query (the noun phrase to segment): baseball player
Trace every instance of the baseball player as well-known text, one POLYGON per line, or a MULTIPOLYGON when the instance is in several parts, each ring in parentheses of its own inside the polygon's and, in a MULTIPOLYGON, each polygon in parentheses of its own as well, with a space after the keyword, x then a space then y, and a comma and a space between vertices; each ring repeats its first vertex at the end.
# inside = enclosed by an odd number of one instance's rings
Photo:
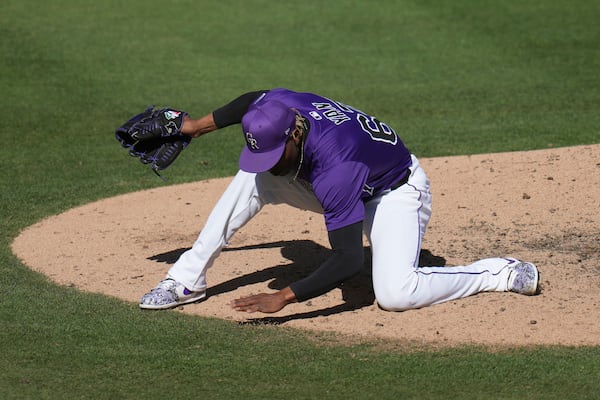
MULTIPOLYGON (((436 266, 418 267, 422 239, 431 214, 432 199, 427 176, 416 157, 411 154, 393 128, 369 114, 345 104, 311 93, 302 93, 281 88, 246 93, 211 113, 198 119, 171 109, 162 119, 178 118, 177 127, 185 142, 221 128, 240 123, 246 144, 239 158, 240 169, 210 214, 193 247, 181 255, 162 282, 141 298, 140 307, 144 309, 166 309, 201 300, 206 297, 206 273, 235 232, 259 212, 264 205, 282 203, 323 214, 331 249, 331 256, 311 274, 278 291, 238 298, 230 304, 237 311, 273 313, 294 302, 302 302, 328 292, 359 272, 363 265, 363 232, 369 241, 372 253, 372 282, 378 305, 384 310, 397 311, 419 308, 469 296, 484 291, 508 291, 529 295, 539 293, 539 272, 534 264, 511 258, 487 258, 465 266, 448 267, 436 266)), ((133 129, 135 136, 142 136, 143 129, 133 129)))

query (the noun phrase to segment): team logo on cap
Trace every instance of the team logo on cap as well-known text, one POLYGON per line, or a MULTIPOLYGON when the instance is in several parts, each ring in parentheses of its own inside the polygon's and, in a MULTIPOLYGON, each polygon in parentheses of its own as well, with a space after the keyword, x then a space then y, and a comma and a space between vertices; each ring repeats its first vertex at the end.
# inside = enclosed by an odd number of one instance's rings
POLYGON ((246 141, 249 147, 253 150, 259 150, 259 145, 258 147, 257 141, 250 132, 246 132, 245 135, 246 141))

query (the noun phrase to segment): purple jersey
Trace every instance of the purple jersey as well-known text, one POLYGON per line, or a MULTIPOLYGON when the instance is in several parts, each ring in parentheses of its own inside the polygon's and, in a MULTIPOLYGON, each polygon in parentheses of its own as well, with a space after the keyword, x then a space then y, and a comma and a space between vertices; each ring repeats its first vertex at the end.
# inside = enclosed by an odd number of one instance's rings
POLYGON ((255 101, 254 105, 266 100, 277 100, 291 108, 298 110, 310 123, 310 130, 305 142, 303 163, 300 176, 311 184, 315 195, 323 206, 326 226, 329 231, 335 230, 360 221, 364 219, 364 202, 384 190, 388 189, 403 177, 411 163, 410 153, 396 134, 389 126, 370 115, 348 106, 311 93, 300 93, 284 89, 273 89, 255 101))

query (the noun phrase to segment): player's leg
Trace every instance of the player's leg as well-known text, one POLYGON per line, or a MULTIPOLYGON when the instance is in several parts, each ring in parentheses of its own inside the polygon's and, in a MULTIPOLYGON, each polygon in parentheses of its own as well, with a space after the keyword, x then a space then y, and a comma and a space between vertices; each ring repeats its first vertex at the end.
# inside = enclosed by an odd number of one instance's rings
POLYGON ((184 252, 170 269, 166 277, 154 288, 143 296, 140 303, 140 308, 151 309, 163 309, 200 300, 206 296, 206 273, 234 233, 259 212, 263 204, 256 187, 256 174, 239 171, 233 179, 212 210, 205 224, 192 248, 184 252))
POLYGON ((239 171, 215 205, 208 217, 206 222, 192 248, 182 254, 168 273, 168 277, 180 282, 188 289, 194 291, 204 290, 206 286, 206 270, 211 267, 214 261, 219 255, 222 249, 237 230, 243 226, 260 211, 264 203, 257 190, 256 183, 256 174, 239 171))
POLYGON ((393 191, 367 203, 367 217, 365 221, 365 231, 372 245, 373 271, 373 283, 376 297, 381 308, 392 310, 403 310, 422 307, 471 295, 483 291, 506 290, 509 271, 507 267, 511 261, 499 258, 483 260, 465 267, 418 267, 421 244, 431 212, 431 198, 427 176, 414 158, 411 176, 408 183, 393 191))
POLYGON ((182 255, 169 271, 168 276, 180 282, 190 290, 197 291, 206 289, 206 270, 211 267, 223 248, 238 229, 242 227, 261 210, 265 204, 274 204, 285 203, 298 208, 316 211, 322 210, 314 195, 300 183, 295 181, 290 183, 289 178, 277 176, 268 173, 252 174, 239 171, 211 212, 205 225, 192 248, 182 255))
POLYGON ((139 307, 153 309, 169 308, 204 298, 207 285, 206 273, 234 233, 242 227, 268 203, 286 203, 298 208, 321 212, 321 206, 307 186, 295 181, 291 182, 289 177, 276 177, 269 173, 255 174, 239 171, 214 207, 192 248, 184 252, 168 272, 167 277, 143 297, 139 307))

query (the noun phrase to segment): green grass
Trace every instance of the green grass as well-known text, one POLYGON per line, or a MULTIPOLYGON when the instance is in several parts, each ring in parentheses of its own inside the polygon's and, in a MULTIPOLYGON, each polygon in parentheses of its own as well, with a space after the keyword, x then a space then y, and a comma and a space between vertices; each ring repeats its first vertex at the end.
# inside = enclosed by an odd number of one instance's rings
MULTIPOLYGON (((416 398, 423 399, 594 398, 600 387, 599 347, 573 348, 551 347, 506 350, 492 353, 476 347, 441 350, 423 349, 407 350, 405 345, 370 343, 344 345, 329 337, 273 327, 239 326, 229 322, 186 316, 173 312, 141 313, 135 305, 54 285, 19 262, 10 252, 10 244, 20 230, 47 216, 101 198, 164 184, 140 164, 127 157, 113 138, 113 129, 148 104, 177 106, 199 117, 245 91, 278 86, 318 92, 375 114, 398 130, 411 150, 423 157, 555 147, 600 142, 600 101, 600 5, 590 1, 503 2, 481 1, 280 2, 258 1, 57 1, 7 0, 0 2, 0 107, 2 111, 0 158, 0 216, 2 223, 0 250, 0 399, 26 399, 194 397, 215 399, 254 398, 416 398)), ((236 168, 238 152, 244 142, 235 126, 196 141, 166 174, 171 184, 233 174, 236 168)))

